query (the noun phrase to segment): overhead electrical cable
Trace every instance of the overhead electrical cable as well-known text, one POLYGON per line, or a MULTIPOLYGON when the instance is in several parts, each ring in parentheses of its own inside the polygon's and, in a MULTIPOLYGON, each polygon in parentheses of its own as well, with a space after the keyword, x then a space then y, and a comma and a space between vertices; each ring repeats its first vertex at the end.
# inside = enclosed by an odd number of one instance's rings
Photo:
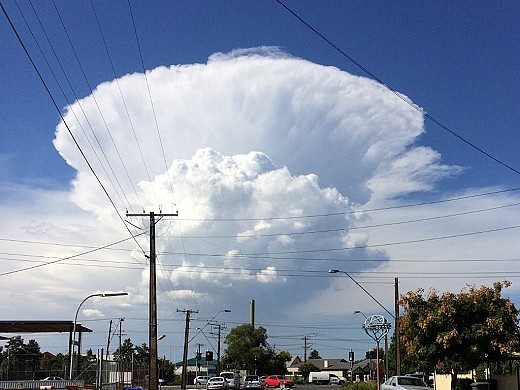
POLYGON ((170 175, 165 153, 164 146, 159 125, 157 117, 154 103, 152 95, 149 81, 144 63, 143 52, 142 54, 141 46, 133 13, 130 0, 128 0, 128 4, 130 12, 134 34, 135 36, 140 60, 144 76, 146 83, 148 95, 150 102, 155 124, 156 129, 161 149, 164 164, 169 183, 172 196, 174 196, 173 186, 170 175))
MULTIPOLYGON (((72 50, 77 63, 80 69, 84 79, 90 91, 95 91, 94 90, 91 85, 77 53, 69 34, 60 12, 54 0, 53 0, 53 4, 66 36, 72 50)), ((100 115, 100 117, 112 142, 112 144, 120 160, 121 165, 123 166, 126 172, 126 168, 116 143, 113 137, 107 122, 96 97, 96 93, 92 92, 90 96, 91 96, 95 104, 100 115)), ((98 145, 103 154, 110 169, 122 193, 124 194, 124 190, 114 170, 110 161, 106 155, 96 135, 96 140, 98 141, 98 145)), ((133 209, 129 201, 130 209, 133 209)))
MULTIPOLYGON (((390 261, 393 263, 466 263, 491 262, 495 263, 504 262, 520 262, 520 258, 440 258, 418 259, 386 258, 336 258, 320 257, 318 258, 298 258, 298 261, 305 262, 328 262, 369 263, 382 263, 390 261)), ((38 255, 26 253, 0 252, 0 256, 11 256, 0 258, 1 259, 7 261, 34 262, 41 262, 44 260, 33 260, 36 259, 58 259, 58 256, 42 255, 38 255), (32 260, 24 258, 34 258, 32 260)), ((137 264, 142 265, 139 261, 126 261, 86 258, 82 257, 76 259, 74 265, 83 265, 87 266, 91 263, 98 263, 118 265, 132 265, 137 264), (88 263, 79 263, 76 261, 83 261, 88 263)), ((162 266, 167 270, 171 270, 178 267, 200 269, 219 269, 223 268, 228 269, 233 269, 236 267, 224 267, 204 265, 192 265, 181 263, 167 263, 162 266)), ((293 260, 295 257, 277 257, 273 258, 267 257, 266 258, 277 260, 293 260)), ((104 248, 104 250, 113 250, 113 248, 104 248)), ((124 250, 130 252, 134 250, 124 250)), ((127 268, 133 269, 131 266, 127 268)), ((158 256, 162 255, 159 252, 158 256)), ((242 269, 237 267, 235 269, 242 269)), ((92 248, 98 248, 97 246, 92 248)))
POLYGON ((129 233, 131 237, 137 244, 140 249, 145 253, 143 249, 135 238, 138 235, 134 236, 127 226, 124 220, 107 190, 94 170, 81 147, 77 141, 69 126, 59 108, 55 99, 43 77, 27 49, 17 30, 9 16, 2 2, 0 2, 0 7, 16 37, 36 73, 42 84, 45 90, 52 102, 54 107, 68 131, 73 141, 88 167, 110 202, 117 215, 129 233))
MULTIPOLYGON (((433 237, 377 244, 357 245, 349 247, 328 248, 290 251, 278 251, 247 253, 235 253, 215 254, 198 252, 196 253, 185 253, 186 256, 198 256, 236 258, 264 258, 279 259, 272 255, 291 254, 299 255, 302 254, 328 252, 349 251, 359 249, 375 248, 392 246, 434 241, 457 238, 483 234, 492 233, 520 228, 520 225, 515 225, 506 227, 483 230, 456 234, 433 237)), ((163 252, 163 254, 171 254, 167 252, 163 252)))
MULTIPOLYGON (((131 4, 131 0, 127 0, 129 10, 133 29, 141 65, 146 85, 156 130, 160 146, 164 164, 165 172, 168 182, 174 205, 176 204, 175 195, 171 178, 170 171, 167 161, 164 145, 156 112, 150 85, 144 62, 143 52, 142 51, 134 15, 131 4)), ((182 236, 182 227, 180 222, 178 219, 177 221, 181 235, 181 243, 183 251, 187 251, 186 250, 182 236)), ((152 181, 149 181, 155 196, 155 190, 152 181)), ((168 241, 170 248, 172 244, 168 241)), ((194 294, 191 299, 195 299, 194 294)))
POLYGON ((300 16, 283 2, 280 0, 274 0, 279 4, 326 43, 364 72, 370 77, 396 96, 405 103, 423 115, 438 126, 464 143, 487 157, 511 171, 517 174, 520 174, 519 170, 495 157, 483 149, 459 134, 437 119, 423 110, 404 96, 391 87, 367 68, 357 61, 350 55, 342 49, 300 16))
MULTIPOLYGON (((156 116, 155 109, 151 95, 150 89, 142 55, 139 40, 139 36, 138 36, 134 18, 131 5, 130 0, 127 1, 129 7, 131 19, 133 27, 134 35, 136 40, 141 66, 146 84, 148 92, 149 99, 151 104, 152 112, 157 130, 158 128, 157 118, 156 116)), ((152 180, 148 172, 148 179, 156 200, 157 205, 159 203, 157 195, 154 188, 152 180)))
POLYGON ((470 215, 512 207, 519 206, 520 202, 510 204, 463 212, 422 218, 376 224, 371 225, 351 226, 337 228, 301 231, 297 232, 292 231, 290 232, 264 233, 244 234, 240 233, 232 235, 220 235, 196 236, 184 235, 184 239, 195 239, 203 241, 210 239, 237 238, 277 237, 282 236, 291 236, 328 233, 355 230, 371 229, 376 228, 402 225, 421 222, 425 222, 456 217, 470 215))
POLYGON ((21 272, 54 264, 75 258, 87 254, 92 253, 123 242, 134 239, 139 235, 136 235, 120 240, 116 242, 104 245, 104 246, 89 250, 73 255, 57 259, 53 261, 47 262, 24 268, 6 272, 0 273, 0 276, 3 276, 21 272))
POLYGON ((414 207, 437 204, 475 198, 483 196, 491 195, 520 190, 520 188, 514 188, 512 189, 500 190, 483 193, 462 196, 445 199, 413 203, 374 208, 359 209, 347 211, 328 213, 294 216, 294 215, 274 217, 242 218, 179 218, 180 220, 187 221, 198 221, 221 222, 246 221, 261 221, 284 220, 325 217, 334 216, 349 215, 361 213, 377 212, 382 211, 414 207))
MULTIPOLYGON (((31 0, 28 0, 31 6, 34 14, 51 49, 65 79, 66 80, 75 100, 80 108, 91 131, 96 139, 95 133, 79 99, 65 70, 41 20, 31 0)), ((125 204, 111 177, 106 169, 85 130, 73 106, 74 105, 69 105, 70 111, 74 116, 83 134, 105 174, 121 204, 125 204)), ((31 35, 56 83, 66 102, 69 101, 63 88, 39 43, 25 16, 17 2, 15 2, 20 13, 31 35)), ((126 199, 127 203, 129 204, 128 199, 126 199)))
MULTIPOLYGON (((138 148, 142 163, 143 163, 145 170, 148 174, 148 178, 150 179, 150 175, 136 132, 129 110, 116 73, 114 64, 107 45, 106 41, 93 1, 90 1, 93 11, 98 29, 100 33, 106 53, 110 63, 114 78, 116 82, 120 96, 122 101, 129 121, 130 127, 132 131, 138 148)), ((136 196, 141 205, 141 209, 145 209, 140 199, 128 172, 126 169, 125 165, 122 166, 125 167, 125 171, 136 196)))

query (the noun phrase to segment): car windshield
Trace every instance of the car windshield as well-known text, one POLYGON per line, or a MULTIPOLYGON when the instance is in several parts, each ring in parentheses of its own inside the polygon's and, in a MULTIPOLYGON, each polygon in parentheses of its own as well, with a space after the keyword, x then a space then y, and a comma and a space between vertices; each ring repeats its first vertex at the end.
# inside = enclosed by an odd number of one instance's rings
POLYGON ((232 373, 222 373, 221 376, 227 379, 232 379, 234 378, 234 374, 232 373))
POLYGON ((400 385, 417 386, 426 387, 426 385, 421 379, 413 377, 405 377, 403 378, 399 378, 398 382, 400 385))
POLYGON ((258 376, 246 376, 245 381, 258 381, 258 376))

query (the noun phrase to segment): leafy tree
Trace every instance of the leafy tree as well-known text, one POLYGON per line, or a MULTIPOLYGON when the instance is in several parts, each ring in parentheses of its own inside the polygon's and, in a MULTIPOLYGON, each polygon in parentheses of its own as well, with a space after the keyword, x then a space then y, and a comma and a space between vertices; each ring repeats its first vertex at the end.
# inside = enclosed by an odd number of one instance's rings
POLYGON ((146 343, 144 343, 140 345, 142 346, 135 346, 134 351, 135 361, 139 362, 139 363, 144 365, 148 365, 150 357, 150 353, 149 348, 146 343))
POLYGON ((431 290, 425 298, 423 290, 408 293, 401 297, 401 303, 404 308, 404 312, 399 321, 402 346, 404 350, 416 363, 414 369, 424 371, 435 368, 451 372, 455 377, 453 383, 456 383, 457 373, 475 368, 481 363, 496 362, 502 360, 520 348, 520 335, 518 319, 519 312, 511 301, 501 296, 502 289, 510 286, 510 282, 495 282, 492 288, 484 286, 478 288, 471 286, 457 294, 449 293, 438 294, 436 290, 431 290))
POLYGON ((311 363, 302 363, 299 367, 299 372, 302 377, 307 381, 307 380, 309 376, 310 372, 316 372, 321 370, 313 364, 311 363))
POLYGON ((314 349, 314 350, 311 351, 309 355, 309 359, 322 359, 321 356, 320 356, 318 351, 314 349))
POLYGON ((266 328, 261 327, 255 328, 250 324, 242 324, 232 329, 225 339, 227 346, 224 355, 224 362, 230 367, 241 369, 246 369, 251 372, 264 373, 285 373, 285 362, 290 361, 291 357, 289 353, 284 351, 276 352, 274 348, 268 345, 266 328))
POLYGON ((123 342, 120 347, 118 347, 114 353, 114 357, 117 361, 126 362, 131 362, 133 353, 134 353, 135 347, 132 342, 130 338, 126 338, 123 342))
POLYGON ((39 361, 41 354, 39 344, 34 340, 30 340, 26 345, 20 335, 14 337, 10 338, 5 349, 2 353, 2 358, 1 367, 3 375, 1 375, 7 379, 7 373, 9 373, 9 379, 23 379, 25 372, 29 372, 34 373, 39 366, 39 361))
POLYGON ((150 354, 148 346, 144 343, 140 346, 135 346, 132 342, 130 338, 126 338, 123 342, 114 352, 114 356, 117 361, 126 362, 130 362, 134 361, 140 364, 148 365, 149 360, 149 356, 150 354))

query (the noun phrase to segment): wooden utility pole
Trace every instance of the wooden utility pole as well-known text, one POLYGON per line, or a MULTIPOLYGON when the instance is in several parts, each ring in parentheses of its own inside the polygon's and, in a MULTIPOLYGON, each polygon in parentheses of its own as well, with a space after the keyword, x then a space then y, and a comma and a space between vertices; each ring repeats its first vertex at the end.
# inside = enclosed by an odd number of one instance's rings
POLYGON ((400 342, 399 319, 399 297, 398 282, 398 278, 394 279, 395 300, 395 335, 396 357, 396 375, 401 375, 400 358, 400 342))
POLYGON ((181 389, 186 390, 188 376, 187 375, 187 369, 188 351, 189 337, 189 333, 190 313, 198 313, 198 311, 186 310, 177 310, 177 312, 185 312, 186 314, 185 335, 183 355, 183 367, 182 372, 181 389))
POLYGON ((158 220, 155 219, 156 215, 153 211, 149 213, 127 213, 126 217, 140 217, 149 216, 150 222, 150 253, 149 257, 150 269, 149 296, 149 348, 150 352, 149 363, 149 373, 148 390, 158 390, 159 386, 158 369, 157 332, 157 304, 156 281, 156 260, 155 237, 155 226, 164 216, 178 216, 178 213, 166 214, 158 213, 158 220))
POLYGON ((304 363, 308 362, 307 361, 307 336, 304 336, 304 363))
POLYGON ((216 367, 217 371, 216 373, 218 377, 220 375, 221 367, 221 331, 222 329, 226 329, 225 325, 223 325, 219 323, 209 323, 210 326, 213 326, 218 328, 217 339, 218 342, 217 347, 217 363, 216 367))

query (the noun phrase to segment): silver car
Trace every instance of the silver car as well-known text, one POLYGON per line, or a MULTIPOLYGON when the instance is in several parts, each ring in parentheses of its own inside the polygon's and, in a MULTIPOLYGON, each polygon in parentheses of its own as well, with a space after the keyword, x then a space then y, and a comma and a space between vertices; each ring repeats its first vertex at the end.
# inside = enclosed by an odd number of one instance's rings
POLYGON ((259 389, 263 389, 263 386, 258 375, 249 375, 245 377, 244 382, 244 389, 253 389, 257 390, 259 389))

